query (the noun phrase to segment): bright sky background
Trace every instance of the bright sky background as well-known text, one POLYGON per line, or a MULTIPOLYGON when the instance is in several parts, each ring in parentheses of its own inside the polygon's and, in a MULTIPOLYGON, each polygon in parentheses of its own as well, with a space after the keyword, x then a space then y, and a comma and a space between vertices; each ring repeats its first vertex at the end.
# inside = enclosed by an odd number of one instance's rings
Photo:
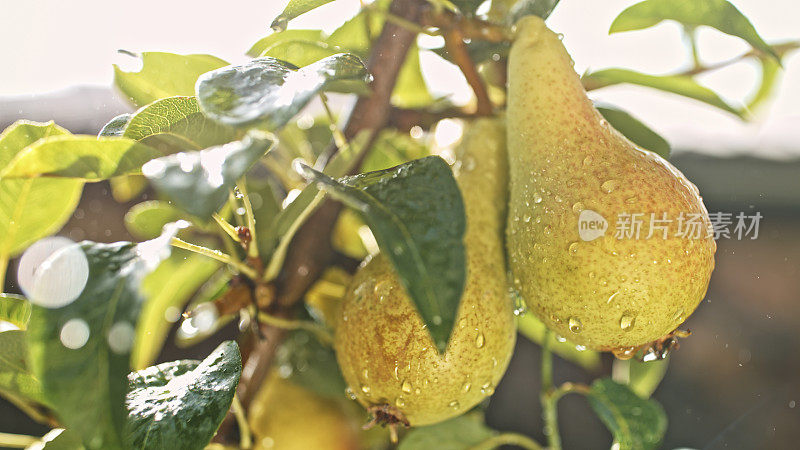
MULTIPOLYGON (((112 78, 111 63, 129 63, 131 58, 117 54, 117 48, 138 51, 168 51, 178 53, 210 53, 232 62, 244 61, 243 53, 255 41, 269 32, 268 25, 284 6, 283 0, 235 1, 220 2, 177 0, 139 0, 135 3, 115 4, 106 0, 27 0, 8 3, 0 16, 0 97, 36 94, 79 85, 110 85, 112 78)), ((744 124, 734 117, 698 103, 648 89, 628 86, 612 87, 593 93, 593 97, 626 109, 666 136, 677 147, 701 147, 709 151, 754 150, 766 155, 800 154, 800 51, 784 60, 784 79, 773 102, 764 109, 755 123, 744 124)), ((650 73, 667 73, 686 67, 690 58, 683 45, 679 27, 673 23, 663 23, 652 29, 608 36, 607 31, 614 17, 636 0, 562 0, 548 23, 552 29, 565 35, 564 42, 576 63, 577 72, 613 66, 630 68, 650 73)), ((800 38, 796 19, 800 17, 800 3, 795 0, 733 0, 734 4, 751 20, 767 42, 776 42, 800 38)), ((704 75, 700 80, 731 101, 744 96, 754 88, 758 75, 755 65, 741 63, 719 72, 704 75)), ((290 28, 321 28, 330 32, 358 9, 358 0, 337 0, 292 22, 290 28)), ((748 50, 743 42, 710 29, 702 29, 699 35, 701 58, 707 62, 722 61, 748 50)), ((438 63, 426 76, 435 94, 454 93, 455 100, 463 97, 467 85, 459 81, 456 69, 430 55, 423 55, 423 63, 430 61, 438 63)))

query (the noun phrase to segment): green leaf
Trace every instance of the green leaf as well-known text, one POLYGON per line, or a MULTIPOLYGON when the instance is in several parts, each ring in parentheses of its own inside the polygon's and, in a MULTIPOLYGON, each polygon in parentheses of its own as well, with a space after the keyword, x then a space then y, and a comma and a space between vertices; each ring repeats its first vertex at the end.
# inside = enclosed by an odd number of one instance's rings
MULTIPOLYGON (((599 353, 592 350, 586 350, 580 351, 576 349, 576 345, 563 339, 560 340, 551 335, 550 340, 550 348, 555 354, 584 368, 591 371, 599 370, 601 362, 599 353)), ((543 344, 547 329, 545 325, 529 311, 524 314, 517 317, 517 326, 520 333, 530 340, 540 345, 543 344)))
MULTIPOLYGON (((264 242, 259 244, 260 250, 266 250, 264 256, 269 255, 270 260, 268 271, 277 270, 283 266, 286 250, 295 233, 320 202, 319 190, 313 184, 304 188, 297 197, 275 216, 273 222, 266 233, 262 233, 259 238, 264 242)), ((269 275, 277 275, 277 273, 269 273, 269 275)))
POLYGON ((262 53, 261 57, 271 57, 291 64, 298 67, 306 66, 322 59, 343 52, 339 47, 331 46, 321 41, 294 40, 282 42, 270 48, 262 53))
POLYGON ((767 58, 759 58, 758 60, 761 70, 761 77, 758 88, 746 104, 746 111, 751 112, 759 108, 762 104, 768 100, 774 91, 776 86, 781 67, 775 60, 767 58))
POLYGON ((0 174, 1 179, 18 178, 26 178, 42 176, 51 176, 80 179, 86 181, 101 181, 112 177, 138 172, 145 162, 160 155, 151 147, 127 138, 96 138, 92 136, 67 135, 43 138, 30 145, 20 152, 16 156, 0 174))
POLYGON ((44 435, 40 441, 26 448, 26 450, 82 450, 85 448, 81 443, 80 437, 74 432, 60 428, 56 428, 44 435))
POLYGON ((623 83, 628 83, 657 89, 695 99, 726 111, 741 117, 741 112, 721 99, 714 91, 701 85, 691 77, 682 75, 666 75, 662 76, 645 74, 631 70, 618 68, 612 68, 590 73, 581 78, 585 86, 593 89, 623 83))
MULTIPOLYGON (((506 17, 506 23, 510 25, 514 24, 523 17, 529 15, 534 15, 542 18, 543 19, 547 19, 559 2, 559 0, 520 0, 513 3, 513 6, 508 7, 509 13, 506 17)), ((503 3, 509 3, 507 0, 503 3)))
POLYGON ((144 106, 158 99, 175 96, 189 96, 194 94, 195 84, 199 76, 206 72, 228 65, 226 61, 210 55, 197 54, 193 55, 182 55, 159 52, 145 52, 141 54, 142 68, 140 72, 125 72, 114 64, 114 83, 135 106, 144 106))
POLYGON ((158 201, 147 201, 135 205, 127 212, 124 218, 126 228, 132 235, 138 239, 151 239, 160 235, 165 224, 185 218, 183 213, 175 207, 166 202, 158 201))
POLYGON ((254 58, 258 57, 265 56, 264 52, 277 45, 285 42, 298 41, 318 42, 323 40, 323 34, 321 30, 287 30, 274 32, 258 41, 247 51, 247 55, 254 58))
MULTIPOLYGON (((86 284, 76 299, 66 306, 52 309, 34 305, 28 330, 28 352, 31 372, 40 380, 45 397, 66 427, 80 435, 85 445, 91 449, 120 449, 124 447, 124 429, 126 421, 125 399, 135 328, 143 301, 139 291, 141 280, 169 251, 169 243, 176 230, 172 229, 157 239, 139 244, 127 243, 100 244, 87 241, 54 254, 42 264, 57 268, 79 255, 85 256, 89 272, 86 284)), ((54 270, 38 275, 43 283, 62 281, 65 275, 54 270)))
POLYGON ((281 13, 281 14, 274 19, 271 25, 271 28, 277 31, 285 31, 289 21, 318 7, 324 5, 333 1, 334 0, 289 0, 288 4, 281 13))
POLYGON ((328 44, 341 47, 362 57, 367 57, 369 50, 374 39, 381 33, 385 20, 385 15, 384 11, 388 10, 390 0, 377 0, 373 2, 371 9, 363 9, 353 17, 331 33, 331 35, 325 40, 328 44))
POLYGON ((405 60, 398 75, 398 79, 391 96, 391 101, 394 106, 411 109, 416 108, 421 108, 432 104, 434 100, 428 89, 427 85, 423 77, 420 62, 419 48, 415 45, 412 45, 408 52, 405 60))
POLYGON ((0 322, 7 322, 12 324, 22 330, 26 329, 30 318, 31 310, 31 304, 24 297, 12 294, 0 293, 0 322))
POLYGON ((671 149, 670 145, 666 140, 643 123, 626 112, 610 105, 596 105, 597 109, 609 123, 614 128, 635 144, 643 148, 654 152, 667 160, 670 155, 671 149))
POLYGON ((140 109, 133 115, 124 130, 123 137, 144 142, 154 147, 173 147, 179 150, 200 150, 211 146, 225 144, 240 137, 237 130, 209 119, 202 113, 195 97, 171 97, 158 100, 140 109), (159 144, 153 141, 161 141, 159 144))
POLYGON ((291 64, 268 57, 255 59, 244 65, 226 67, 203 75, 197 82, 197 97, 201 107, 208 116, 225 124, 236 126, 242 126, 264 121, 271 130, 282 127, 308 103, 318 93, 336 88, 343 81, 368 82, 371 78, 365 66, 357 56, 350 54, 337 54, 297 70, 291 64))
POLYGON ((494 436, 494 432, 485 425, 478 414, 466 414, 431 426, 416 427, 405 436, 398 447, 398 450, 467 450, 494 436))
POLYGON ((763 41, 750 21, 732 4, 726 0, 646 0, 629 7, 619 14, 612 24, 609 33, 613 33, 644 29, 655 25, 665 20, 674 20, 688 27, 707 26, 712 27, 724 33, 741 38, 760 51, 771 56, 778 62, 779 58, 772 47, 763 41))
POLYGON ((653 400, 647 400, 640 397, 627 386, 618 383, 607 378, 597 380, 591 385, 591 390, 587 397, 591 406, 599 417, 612 433, 621 450, 634 449, 653 449, 658 448, 667 428, 667 417, 662 407, 653 400))
POLYGON ((251 132, 242 140, 200 151, 184 152, 155 159, 147 163, 142 169, 144 175, 148 178, 155 189, 173 201, 177 207, 197 217, 208 219, 225 204, 231 190, 238 179, 260 158, 274 145, 274 139, 265 133, 251 132))
POLYGON ((131 113, 123 113, 111 119, 101 130, 98 134, 98 137, 121 137, 131 119, 132 115, 131 113))
POLYGON ((292 368, 291 373, 287 379, 316 393, 330 398, 340 398, 347 386, 341 374, 333 349, 320 343, 316 336, 306 330, 298 330, 290 333, 282 343, 276 354, 276 362, 278 367, 292 368))
POLYGON ((371 147, 360 168, 365 172, 387 169, 413 160, 422 158, 430 155, 430 150, 424 142, 413 139, 409 134, 390 129, 385 129, 379 135, 371 147))
POLYGON ((193 295, 212 275, 220 266, 219 262, 202 255, 198 255, 184 250, 174 249, 170 257, 161 262, 158 268, 147 276, 140 287, 145 300, 137 326, 132 357, 132 365, 134 369, 142 369, 152 364, 158 356, 172 324, 179 319, 180 313, 193 295))
POLYGON ((431 156, 389 169, 347 177, 336 180, 305 166, 297 167, 307 179, 316 181, 319 187, 356 210, 370 227, 381 249, 392 262, 428 328, 439 350, 443 352, 453 326, 464 284, 466 270, 463 237, 466 225, 461 195, 450 168, 440 157, 431 156))
POLYGON ((237 344, 232 341, 225 341, 201 362, 188 360, 165 363, 132 373, 128 377, 131 389, 127 396, 129 443, 130 448, 177 449, 202 449, 211 439, 230 408, 240 378, 242 367, 241 357, 237 344))
MULTIPOLYGON (((82 181, 62 179, 0 179, 0 260, 15 256, 34 242, 55 232, 63 226, 74 211, 80 198, 83 186, 82 181)), ((50 136, 69 135, 68 131, 51 122, 45 123, 18 121, 7 128, 0 136, 0 173, 17 156, 31 145, 50 136)))
POLYGON ((26 360, 27 355, 26 332, 21 330, 9 330, 0 332, 0 393, 25 399, 44 404, 46 403, 39 380, 31 373, 26 360))

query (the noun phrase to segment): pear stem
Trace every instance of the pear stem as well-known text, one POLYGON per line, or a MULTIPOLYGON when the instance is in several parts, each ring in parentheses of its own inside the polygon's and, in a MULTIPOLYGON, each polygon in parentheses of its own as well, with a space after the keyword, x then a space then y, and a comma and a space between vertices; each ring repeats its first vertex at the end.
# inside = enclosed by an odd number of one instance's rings
POLYGON ((548 441, 548 449, 553 450, 561 450, 561 443, 558 424, 557 403, 562 393, 555 389, 553 383, 553 369, 551 344, 552 336, 552 331, 547 329, 542 343, 541 373, 542 381, 540 399, 543 409, 544 433, 547 437, 548 441))

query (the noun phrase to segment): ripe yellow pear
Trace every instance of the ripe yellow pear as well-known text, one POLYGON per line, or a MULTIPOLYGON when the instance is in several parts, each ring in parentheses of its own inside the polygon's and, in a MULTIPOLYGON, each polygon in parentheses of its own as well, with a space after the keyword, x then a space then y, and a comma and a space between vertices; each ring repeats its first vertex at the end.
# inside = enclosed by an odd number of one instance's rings
POLYGON ((714 265, 715 241, 706 233, 711 224, 697 189, 674 166, 656 154, 636 147, 606 122, 587 97, 560 38, 545 26, 541 18, 530 16, 519 21, 509 57, 507 122, 510 187, 507 241, 509 264, 515 283, 530 308, 548 327, 576 344, 629 357, 637 348, 671 333, 694 311, 704 296, 714 265))
POLYGON ((367 408, 389 410, 414 426, 432 424, 463 413, 491 394, 507 368, 515 343, 514 307, 507 290, 503 246, 503 235, 507 197, 507 166, 503 123, 495 119, 483 119, 467 124, 467 131, 457 152, 457 161, 453 169, 462 194, 466 212, 467 229, 464 240, 466 248, 467 279, 452 333, 445 353, 439 354, 421 318, 389 261, 380 255, 366 262, 355 275, 343 302, 335 334, 335 349, 342 372, 355 397, 367 408))
POLYGON ((273 373, 269 376, 260 389, 249 410, 248 417, 250 427, 254 437, 254 450, 306 450, 310 449, 329 450, 359 450, 367 447, 361 444, 359 426, 354 417, 348 414, 343 404, 332 399, 327 399, 273 373))

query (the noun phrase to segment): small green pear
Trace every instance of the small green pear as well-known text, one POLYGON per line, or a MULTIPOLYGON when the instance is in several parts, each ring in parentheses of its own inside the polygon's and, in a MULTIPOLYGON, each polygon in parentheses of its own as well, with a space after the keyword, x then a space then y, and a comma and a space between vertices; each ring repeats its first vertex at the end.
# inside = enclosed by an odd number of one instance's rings
POLYGON ((362 405, 375 411, 392 414, 402 422, 415 426, 436 423, 463 413, 491 394, 505 372, 513 351, 516 334, 513 311, 514 306, 507 289, 503 244, 507 198, 507 161, 505 153, 505 131, 502 122, 496 119, 480 119, 468 124, 453 168, 465 205, 467 227, 465 237, 467 277, 454 327, 445 352, 440 354, 390 262, 380 254, 365 263, 356 273, 343 302, 335 331, 335 347, 339 364, 352 393, 362 405))
POLYGON ((559 36, 547 28, 541 18, 530 16, 518 21, 509 58, 507 123, 510 182, 507 251, 514 282, 530 308, 551 330, 577 344, 629 358, 638 347, 666 337, 694 311, 705 294, 714 265, 715 241, 709 236, 710 220, 696 187, 670 163, 652 152, 636 147, 606 122, 590 102, 559 36))

